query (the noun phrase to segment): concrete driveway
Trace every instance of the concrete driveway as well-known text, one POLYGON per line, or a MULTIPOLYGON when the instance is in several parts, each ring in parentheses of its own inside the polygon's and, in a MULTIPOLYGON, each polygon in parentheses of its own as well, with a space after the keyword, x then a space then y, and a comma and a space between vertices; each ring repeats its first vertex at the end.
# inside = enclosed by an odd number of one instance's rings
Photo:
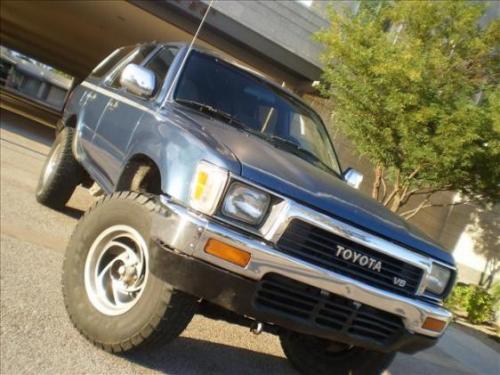
MULTIPOLYGON (((65 314, 60 287, 61 264, 66 243, 81 212, 92 202, 85 189, 78 189, 64 213, 53 211, 37 204, 34 198, 34 189, 43 162, 52 141, 53 131, 2 110, 0 137, 1 245, 0 296, 1 303, 0 374, 35 373, 39 374, 116 373, 221 374, 297 374, 287 362, 276 338, 266 333, 255 337, 244 328, 197 316, 179 339, 155 354, 138 356, 115 356, 99 350, 86 342, 72 327, 65 314)), ((387 374, 423 374, 427 375, 464 374, 479 374, 492 375, 500 373, 500 357, 498 352, 472 337, 455 328, 451 327, 436 347, 412 356, 399 354, 387 374)))

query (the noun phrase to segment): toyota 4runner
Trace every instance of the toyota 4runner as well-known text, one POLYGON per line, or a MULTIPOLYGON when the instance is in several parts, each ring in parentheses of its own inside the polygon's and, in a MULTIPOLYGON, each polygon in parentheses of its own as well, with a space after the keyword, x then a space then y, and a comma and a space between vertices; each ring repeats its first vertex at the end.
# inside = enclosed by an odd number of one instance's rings
POLYGON ((441 304, 453 285, 456 272, 452 256, 380 204, 357 191, 362 176, 352 169, 342 170, 325 126, 317 113, 296 96, 262 76, 218 54, 179 44, 150 43, 118 49, 94 69, 90 76, 72 91, 57 129, 57 136, 41 175, 36 194, 38 201, 53 208, 63 207, 78 184, 96 184, 106 194, 80 220, 68 245, 63 268, 63 291, 67 311, 76 328, 95 345, 112 352, 149 348, 173 339, 181 333, 196 312, 250 327, 254 333, 265 331, 278 335, 286 357, 303 373, 378 373, 388 366, 397 351, 413 353, 434 345, 453 317, 441 304))

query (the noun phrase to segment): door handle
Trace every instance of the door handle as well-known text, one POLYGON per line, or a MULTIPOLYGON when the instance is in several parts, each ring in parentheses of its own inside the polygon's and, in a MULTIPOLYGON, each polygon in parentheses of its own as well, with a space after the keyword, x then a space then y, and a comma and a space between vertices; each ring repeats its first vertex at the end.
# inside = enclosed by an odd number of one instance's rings
POLYGON ((109 103, 108 104, 108 109, 111 111, 117 108, 119 104, 119 101, 118 101, 114 99, 110 99, 109 103))
POLYGON ((98 95, 94 92, 88 91, 80 98, 80 105, 84 106, 85 105, 90 101, 95 100, 97 96, 98 95))

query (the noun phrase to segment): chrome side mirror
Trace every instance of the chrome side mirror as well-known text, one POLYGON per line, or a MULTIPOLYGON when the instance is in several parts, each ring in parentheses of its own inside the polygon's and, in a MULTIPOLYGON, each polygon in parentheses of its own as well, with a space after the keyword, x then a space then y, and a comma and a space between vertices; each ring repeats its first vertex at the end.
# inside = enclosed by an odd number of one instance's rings
POLYGON ((359 189, 359 185, 360 187, 362 180, 363 182, 363 175, 359 172, 356 170, 352 168, 348 168, 343 174, 343 178, 346 183, 356 189, 359 189))
POLYGON ((133 94, 138 95, 144 97, 149 97, 153 94, 155 89, 156 81, 154 73, 150 70, 136 64, 128 64, 123 70, 120 76, 120 85, 133 94))

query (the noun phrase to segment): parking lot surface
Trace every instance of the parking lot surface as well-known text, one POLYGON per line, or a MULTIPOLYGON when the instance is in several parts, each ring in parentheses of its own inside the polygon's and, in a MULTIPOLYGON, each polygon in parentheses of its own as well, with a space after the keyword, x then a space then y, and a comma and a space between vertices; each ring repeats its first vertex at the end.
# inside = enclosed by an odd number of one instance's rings
MULTIPOLYGON (((92 201, 86 190, 78 188, 64 212, 56 212, 36 203, 34 193, 39 173, 53 138, 53 130, 2 110, 1 115, 0 142, 1 265, 0 274, 1 325, 0 338, 0 374, 36 373, 41 374, 109 373, 132 374, 138 373, 197 374, 296 374, 285 359, 277 338, 267 334, 254 336, 245 328, 196 316, 181 337, 161 350, 152 354, 115 356, 101 351, 85 341, 71 325, 64 310, 60 282, 63 254, 70 235, 79 217, 92 201)), ((493 348, 455 328, 451 327, 436 347, 412 356, 399 354, 386 375, 405 374, 481 374, 492 375, 500 373, 500 354, 493 348)))

